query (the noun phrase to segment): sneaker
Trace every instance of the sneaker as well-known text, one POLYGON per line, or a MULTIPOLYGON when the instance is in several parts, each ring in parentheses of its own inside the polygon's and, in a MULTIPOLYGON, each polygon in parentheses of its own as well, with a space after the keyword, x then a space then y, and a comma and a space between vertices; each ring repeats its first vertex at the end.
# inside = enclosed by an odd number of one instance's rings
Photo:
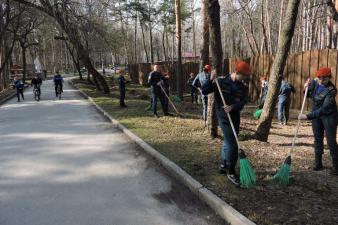
POLYGON ((232 182, 236 187, 239 187, 240 185, 240 181, 237 175, 235 174, 228 174, 227 176, 228 180, 232 182))
POLYGON ((278 125, 283 126, 283 123, 281 122, 279 122, 278 125))
POLYGON ((160 118, 159 117, 157 113, 154 113, 154 117, 156 118, 160 118))
POLYGON ((219 167, 219 172, 218 170, 219 174, 227 174, 227 172, 226 168, 224 164, 221 164, 219 167))

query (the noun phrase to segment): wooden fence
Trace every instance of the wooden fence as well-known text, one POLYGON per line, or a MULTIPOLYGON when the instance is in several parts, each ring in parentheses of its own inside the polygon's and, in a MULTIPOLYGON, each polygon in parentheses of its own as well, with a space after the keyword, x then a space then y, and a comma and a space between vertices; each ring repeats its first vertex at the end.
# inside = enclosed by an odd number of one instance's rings
MULTIPOLYGON (((295 87, 296 91, 292 99, 291 107, 295 109, 300 109, 303 96, 303 92, 302 92, 304 83, 309 76, 314 77, 316 71, 321 67, 330 67, 332 71, 332 82, 338 87, 338 51, 333 49, 325 49, 323 50, 316 50, 289 55, 284 71, 284 74, 289 82, 295 87)), ((261 76, 269 76, 274 58, 274 56, 266 55, 261 55, 245 59, 252 66, 253 74, 249 83, 249 93, 251 102, 257 102, 260 90, 260 85, 259 81, 261 76)), ((146 84, 148 75, 152 68, 151 64, 147 63, 142 63, 144 64, 129 65, 129 72, 133 81, 143 84, 146 84)), ((176 70, 176 65, 169 62, 161 62, 163 73, 167 73, 171 75, 171 79, 170 84, 173 91, 177 91, 176 84, 176 78, 175 74, 176 70)), ((189 74, 192 72, 197 74, 199 65, 198 63, 189 62, 183 64, 183 72, 185 81, 189 80, 189 74)), ((229 72, 234 70, 234 65, 238 59, 224 59, 223 74, 229 74, 229 72)), ((185 83, 185 92, 189 90, 186 82, 185 83)), ((311 107, 308 100, 307 108, 311 107)), ((336 98, 338 103, 338 95, 336 98)))

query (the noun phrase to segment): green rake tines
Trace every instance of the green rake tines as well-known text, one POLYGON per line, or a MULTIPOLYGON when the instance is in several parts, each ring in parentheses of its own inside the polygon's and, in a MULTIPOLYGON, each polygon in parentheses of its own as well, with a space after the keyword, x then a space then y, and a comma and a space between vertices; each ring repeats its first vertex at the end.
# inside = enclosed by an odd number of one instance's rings
POLYGON ((240 180, 241 186, 245 188, 249 188, 255 185, 256 183, 256 176, 254 171, 243 150, 240 150, 239 159, 240 157, 240 180))

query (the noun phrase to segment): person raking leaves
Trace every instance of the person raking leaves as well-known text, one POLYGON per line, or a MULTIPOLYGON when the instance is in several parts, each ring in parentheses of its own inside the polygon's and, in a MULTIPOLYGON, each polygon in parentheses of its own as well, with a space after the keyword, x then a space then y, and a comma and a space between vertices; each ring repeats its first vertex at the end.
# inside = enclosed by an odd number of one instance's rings
POLYGON ((320 68, 316 73, 317 79, 312 80, 308 79, 304 86, 305 90, 308 86, 308 97, 312 99, 312 112, 306 114, 301 114, 299 119, 312 121, 312 127, 314 136, 315 156, 315 164, 313 170, 317 171, 323 169, 322 158, 324 147, 323 138, 324 140, 324 131, 332 159, 332 168, 330 172, 331 175, 338 176, 338 161, 337 132, 337 105, 335 99, 337 92, 337 90, 333 83, 330 81, 331 75, 331 68, 320 68))
POLYGON ((240 112, 244 107, 247 102, 248 88, 243 81, 251 75, 251 70, 249 65, 243 61, 238 61, 235 67, 235 72, 224 77, 216 78, 216 74, 214 70, 210 78, 202 87, 202 93, 205 95, 215 92, 215 101, 216 113, 219 125, 222 130, 224 138, 224 143, 221 152, 221 158, 222 162, 219 171, 221 174, 226 174, 228 179, 236 186, 242 186, 247 188, 255 184, 256 178, 254 173, 250 165, 247 161, 243 150, 239 150, 239 144, 237 136, 238 136, 240 125, 240 112), (240 178, 237 176, 235 168, 238 160, 238 155, 240 155, 240 165, 241 169, 240 174, 240 178), (246 165, 242 168, 244 160, 246 165))

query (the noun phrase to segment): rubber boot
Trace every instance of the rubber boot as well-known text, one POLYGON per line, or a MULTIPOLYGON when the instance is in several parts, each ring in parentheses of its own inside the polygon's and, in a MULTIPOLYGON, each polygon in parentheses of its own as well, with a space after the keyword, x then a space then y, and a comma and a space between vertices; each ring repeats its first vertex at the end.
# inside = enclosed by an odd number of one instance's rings
POLYGON ((319 171, 323 169, 322 160, 322 154, 316 154, 315 157, 315 166, 313 168, 314 171, 319 171))
POLYGON ((330 172, 330 175, 337 176, 338 176, 338 159, 332 159, 332 168, 330 172))

